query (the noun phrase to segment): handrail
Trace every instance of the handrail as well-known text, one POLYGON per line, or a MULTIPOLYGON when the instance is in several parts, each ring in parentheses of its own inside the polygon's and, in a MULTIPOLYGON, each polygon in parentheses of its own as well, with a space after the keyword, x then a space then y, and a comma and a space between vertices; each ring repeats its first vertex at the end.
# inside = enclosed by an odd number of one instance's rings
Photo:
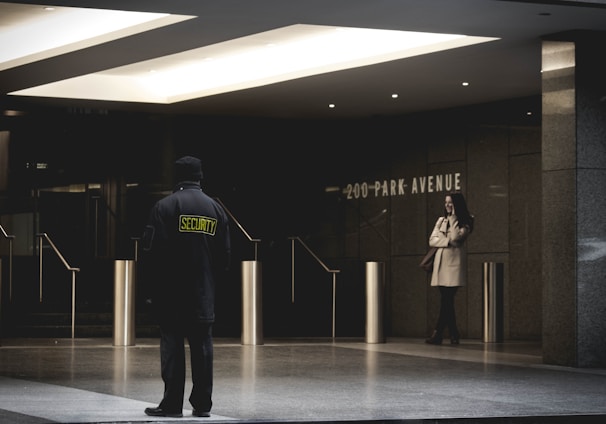
MULTIPOLYGON (((337 190, 338 193, 337 198, 339 202, 341 202, 347 206, 366 224, 386 243, 389 243, 389 239, 384 235, 370 219, 360 212, 359 208, 356 207, 344 197, 342 197, 343 191, 337 190)), ((376 220, 376 218, 386 214, 388 210, 384 209, 376 216, 371 220, 376 220)))
POLYGON ((261 241, 261 239, 252 238, 240 223, 231 212, 219 198, 214 199, 222 206, 225 211, 234 222, 249 241, 254 243, 254 260, 257 261, 258 251, 258 245, 261 241))
MULTIPOLYGON (((0 223, 0 229, 2 234, 4 238, 8 240, 9 244, 9 301, 13 302, 12 301, 12 283, 13 279, 12 277, 13 269, 13 242, 16 236, 8 234, 0 223)), ((2 277, 0 274, 0 304, 1 306, 2 281, 2 277)))
POLYGON ((71 267, 47 234, 45 233, 39 233, 35 236, 39 238, 39 280, 40 286, 39 290, 40 302, 42 302, 42 298, 43 264, 42 258, 43 244, 43 239, 46 239, 68 271, 71 271, 72 275, 72 292, 71 323, 71 337, 74 338, 75 334, 75 302, 76 296, 75 273, 81 270, 79 268, 71 267))
POLYGON ((118 227, 118 230, 121 234, 124 228, 124 224, 117 213, 111 207, 103 196, 99 195, 91 195, 91 199, 95 201, 94 206, 94 212, 95 216, 94 219, 93 238, 94 244, 94 256, 97 257, 98 256, 99 232, 99 206, 103 207, 103 209, 109 213, 109 215, 116 223, 118 227))
POLYGON ((308 247, 300 237, 295 236, 289 238, 291 241, 291 290, 291 302, 294 303, 295 283, 294 285, 295 254, 294 256, 295 248, 295 241, 299 241, 301 244, 311 255, 327 272, 332 273, 332 281, 333 285, 332 298, 332 337, 334 340, 335 336, 336 310, 336 274, 341 271, 337 269, 331 269, 308 247))
MULTIPOLYGON (((362 220, 386 243, 390 242, 389 241, 387 237, 382 233, 381 233, 375 225, 364 215, 358 210, 354 209, 355 211, 362 220)), ((385 214, 386 210, 385 209, 381 211, 381 214, 385 214)), ((353 205, 349 207, 353 208, 353 205)), ((350 203, 345 203, 348 204, 350 203)))

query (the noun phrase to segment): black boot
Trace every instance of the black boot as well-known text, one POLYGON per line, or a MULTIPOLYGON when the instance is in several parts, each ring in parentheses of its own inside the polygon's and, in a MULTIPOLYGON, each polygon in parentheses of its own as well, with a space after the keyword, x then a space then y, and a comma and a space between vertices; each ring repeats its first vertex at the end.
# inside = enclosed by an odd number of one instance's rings
POLYGON ((425 340, 425 343, 430 344, 437 345, 441 345, 442 343, 442 336, 437 334, 437 330, 434 330, 431 337, 425 340))

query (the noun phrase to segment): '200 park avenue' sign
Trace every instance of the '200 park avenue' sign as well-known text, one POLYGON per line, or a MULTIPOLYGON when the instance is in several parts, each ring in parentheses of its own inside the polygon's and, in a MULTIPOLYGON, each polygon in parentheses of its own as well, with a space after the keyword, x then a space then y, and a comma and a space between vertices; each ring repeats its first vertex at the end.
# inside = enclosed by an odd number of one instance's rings
POLYGON ((461 173, 452 173, 450 174, 441 174, 428 176, 414 177, 411 179, 409 184, 405 178, 385 180, 377 180, 372 183, 365 182, 359 183, 351 183, 346 185, 343 192, 348 200, 372 197, 386 197, 405 196, 409 194, 418 194, 440 192, 461 191, 461 173))

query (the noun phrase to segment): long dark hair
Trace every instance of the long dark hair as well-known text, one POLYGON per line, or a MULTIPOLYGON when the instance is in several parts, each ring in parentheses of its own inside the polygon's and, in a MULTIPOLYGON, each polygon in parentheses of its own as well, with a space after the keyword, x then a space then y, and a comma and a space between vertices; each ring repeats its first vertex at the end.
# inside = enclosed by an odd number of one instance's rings
MULTIPOLYGON (((458 192, 453 192, 446 195, 451 197, 459 224, 459 227, 468 226, 471 232, 473 231, 474 223, 474 217, 469 211, 467 206, 466 201, 462 193, 458 192)), ((448 215, 445 208, 444 213, 445 217, 448 215)))

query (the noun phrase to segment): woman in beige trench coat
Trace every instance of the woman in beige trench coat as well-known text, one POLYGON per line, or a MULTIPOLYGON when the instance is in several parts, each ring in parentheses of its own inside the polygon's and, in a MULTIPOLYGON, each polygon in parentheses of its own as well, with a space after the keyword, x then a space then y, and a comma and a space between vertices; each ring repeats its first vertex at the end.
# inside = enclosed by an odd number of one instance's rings
POLYGON ((473 230, 473 216, 469 213, 464 196, 458 192, 445 195, 444 215, 439 217, 429 238, 429 246, 438 248, 434 260, 434 265, 431 277, 431 286, 437 287, 440 291, 440 311, 436 326, 430 338, 426 339, 426 343, 438 345, 442 343, 444 329, 448 328, 451 344, 459 344, 460 333, 457 327, 454 300, 458 288, 466 285, 467 277, 467 251, 465 243, 468 236, 473 230))

